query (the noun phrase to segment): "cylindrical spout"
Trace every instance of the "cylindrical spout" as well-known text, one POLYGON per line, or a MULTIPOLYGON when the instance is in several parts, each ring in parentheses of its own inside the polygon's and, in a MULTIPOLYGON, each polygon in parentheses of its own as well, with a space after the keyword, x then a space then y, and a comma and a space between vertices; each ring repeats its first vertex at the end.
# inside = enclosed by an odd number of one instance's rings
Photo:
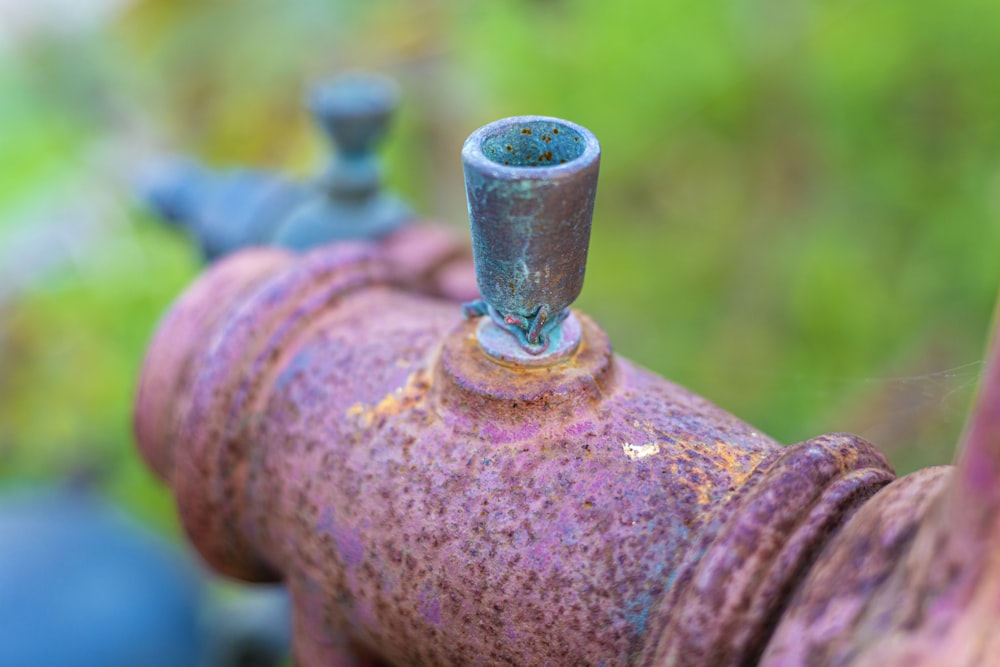
MULTIPOLYGON (((565 120, 539 116, 521 116, 501 120, 478 129, 466 140, 462 152, 476 274, 483 301, 470 307, 472 313, 489 314, 496 325, 516 337, 522 349, 533 357, 560 347, 563 337, 556 332, 569 314, 568 307, 580 293, 583 282, 600 160, 600 145, 589 130, 565 120)), ((480 342, 488 353, 492 351, 490 332, 480 331, 480 342)))

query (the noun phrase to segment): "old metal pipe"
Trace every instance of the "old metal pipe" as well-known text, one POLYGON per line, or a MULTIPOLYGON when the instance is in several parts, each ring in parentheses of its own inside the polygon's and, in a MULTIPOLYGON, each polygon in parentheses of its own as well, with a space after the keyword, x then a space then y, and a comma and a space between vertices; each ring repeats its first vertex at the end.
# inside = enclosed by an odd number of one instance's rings
MULTIPOLYGON (((996 582, 987 559, 995 531, 996 502, 956 526, 939 508, 977 502, 980 483, 996 491, 996 475, 978 476, 979 462, 923 471, 897 480, 883 456, 861 438, 839 433, 784 447, 711 403, 614 355, 606 336, 593 320, 572 310, 580 341, 572 352, 541 366, 493 355, 480 332, 485 317, 463 319, 454 302, 412 287, 409 275, 382 246, 352 242, 325 246, 300 257, 275 249, 245 250, 217 263, 187 291, 164 320, 150 346, 139 387, 135 423, 140 449, 155 470, 173 487, 185 530, 206 559, 221 572, 249 580, 285 579, 293 599, 297 664, 748 665, 871 664, 894 636, 933 637, 944 627, 979 638, 997 613, 984 607, 996 582), (954 541, 958 575, 934 576, 940 534, 954 541), (945 606, 934 616, 894 615, 893 609, 921 609, 927 599, 945 606), (946 606, 971 599, 979 608, 946 606)), ((566 307, 579 287, 538 284, 508 297, 491 289, 499 262, 516 243, 508 239, 477 248, 479 283, 490 306, 528 318, 537 306, 566 307)), ((1000 448, 985 416, 970 429, 965 461, 1000 448)), ((496 164, 482 183, 497 192, 518 188, 522 167, 496 164)), ((551 214, 505 228, 515 237, 551 214)), ((470 193, 471 224, 488 219, 470 193)), ((545 251, 526 253, 528 267, 546 263, 545 251)), ((995 406, 995 379, 982 399, 995 406)), ((501 196, 492 206, 514 206, 501 196)))

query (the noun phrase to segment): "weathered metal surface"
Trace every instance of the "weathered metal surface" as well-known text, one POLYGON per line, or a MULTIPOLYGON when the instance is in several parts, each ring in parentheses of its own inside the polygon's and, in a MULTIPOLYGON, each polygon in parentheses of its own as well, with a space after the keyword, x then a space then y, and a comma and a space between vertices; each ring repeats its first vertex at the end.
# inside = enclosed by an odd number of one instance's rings
POLYGON ((140 448, 146 460, 159 476, 169 482, 173 467, 173 443, 182 418, 189 408, 187 389, 202 368, 201 358, 210 352, 210 347, 202 337, 203 332, 212 330, 241 303, 241 299, 275 271, 291 263, 292 259, 286 252, 263 248, 245 251, 236 255, 222 268, 211 266, 203 277, 178 300, 160 326, 147 354, 136 400, 134 428, 140 448))
MULTIPOLYGON (((862 508, 827 546, 792 600, 763 657, 761 665, 773 666, 848 665, 854 663, 841 654, 844 642, 853 636, 864 613, 872 598, 885 583, 908 550, 920 525, 926 518, 930 507, 939 495, 950 473, 950 468, 938 467, 920 471, 893 482, 862 508)), ((941 661, 942 666, 954 664, 941 661)))
MULTIPOLYGON (((145 360, 142 382, 137 393, 134 428, 144 456, 156 472, 167 481, 173 467, 171 440, 176 437, 180 416, 188 410, 189 397, 184 390, 202 368, 202 357, 212 349, 201 335, 213 329, 242 304, 241 300, 277 271, 291 264, 294 258, 286 251, 264 247, 245 250, 236 254, 221 268, 209 267, 204 277, 180 298, 160 326, 145 360)), ((393 283, 410 285, 413 291, 456 301, 467 299, 476 293, 471 260, 461 249, 454 237, 441 227, 414 225, 394 233, 379 242, 378 249, 384 257, 388 277, 393 283)))
MULTIPOLYGON (((547 366, 487 355, 476 318, 463 319, 453 299, 470 267, 447 243, 404 230, 377 243, 340 243, 297 257, 274 250, 233 255, 204 275, 166 318, 148 354, 137 406, 137 432, 146 457, 174 489, 185 530, 206 559, 223 573, 254 580, 285 579, 292 594, 297 664, 748 666, 985 665, 998 648, 993 632, 1000 581, 996 564, 1000 486, 1000 361, 993 358, 958 468, 929 469, 895 481, 889 464, 870 444, 854 436, 834 433, 785 448, 711 403, 614 355, 602 330, 582 313, 571 313, 579 342, 547 366), (422 238, 428 253, 408 252, 422 238)), ((530 319, 546 305, 563 313, 580 288, 570 262, 565 281, 531 283, 555 248, 571 261, 579 239, 531 247, 552 232, 532 228, 534 222, 568 220, 593 204, 588 187, 567 187, 588 202, 565 203, 542 183, 528 185, 477 165, 469 197, 480 280, 491 309, 530 319), (508 201, 519 187, 539 194, 553 209, 508 201), (514 277, 514 295, 495 285, 499 276, 514 277), (516 276, 517 257, 530 269, 516 276)), ((579 171, 535 168, 577 179, 579 171)))
POLYGON ((582 289, 600 161, 600 145, 592 133, 585 128, 561 119, 538 116, 523 116, 504 119, 478 129, 466 140, 462 153, 477 280, 484 304, 474 309, 490 315, 497 326, 515 335, 528 355, 539 355, 548 349, 548 335, 558 327, 582 289))
POLYGON ((764 648, 782 607, 809 567, 816 552, 847 517, 895 477, 883 456, 863 439, 847 434, 832 434, 786 448, 762 473, 765 479, 745 485, 738 500, 727 508, 729 515, 705 550, 691 548, 697 560, 683 575, 671 595, 672 604, 664 609, 665 630, 661 633, 646 665, 731 665, 754 664, 764 648))
MULTIPOLYGON (((296 655, 303 665, 334 664, 359 649, 394 664, 630 664, 654 660, 666 633, 696 641, 706 587, 729 578, 746 582, 740 589, 764 628, 805 567, 812 546, 859 503, 892 477, 887 465, 865 442, 844 438, 785 448, 695 395, 612 355, 605 335, 583 314, 580 350, 563 365, 528 370, 498 364, 482 353, 475 336, 476 321, 463 321, 454 304, 390 287, 392 272, 372 247, 338 245, 319 250, 282 268, 261 256, 274 274, 212 328, 194 332, 183 314, 205 311, 192 303, 166 319, 149 357, 162 358, 158 347, 198 349, 179 336, 213 342, 192 377, 164 378, 172 369, 156 363, 143 377, 190 397, 186 414, 174 416, 172 480, 185 528, 208 562, 228 574, 253 579, 286 578, 296 607, 296 655), (748 549, 749 571, 723 558, 733 544, 748 549), (673 630, 678 614, 691 620, 673 630), (800 526, 786 537, 781 527, 800 526)), ((749 616, 738 602, 711 612, 719 628, 740 626, 749 616)), ((232 283, 227 271, 244 274, 240 255, 221 263, 202 281, 232 283)), ((197 286, 184 303, 218 293, 212 286, 197 286)), ((166 424, 169 418, 140 414, 142 423, 166 424)), ((763 642, 763 629, 734 646, 763 642)), ((140 410, 172 409, 144 401, 140 410)))
POLYGON ((186 229, 210 261, 241 248, 259 245, 274 245, 300 251, 342 239, 379 239, 415 220, 415 215, 401 200, 381 190, 381 170, 375 151, 387 129, 398 98, 397 85, 384 77, 357 73, 342 76, 314 87, 309 98, 310 108, 335 150, 323 174, 313 182, 300 183, 265 171, 242 169, 217 173, 188 160, 169 160, 150 173, 142 188, 142 196, 155 213, 168 222, 186 229))

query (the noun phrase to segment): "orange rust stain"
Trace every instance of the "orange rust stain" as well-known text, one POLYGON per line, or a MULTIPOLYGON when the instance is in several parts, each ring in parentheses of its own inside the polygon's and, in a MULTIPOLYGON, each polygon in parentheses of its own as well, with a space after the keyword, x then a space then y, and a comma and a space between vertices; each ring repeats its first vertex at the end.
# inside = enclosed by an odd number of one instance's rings
POLYGON ((622 443, 623 452, 632 461, 655 455, 663 455, 671 460, 669 469, 676 482, 684 485, 693 493, 700 505, 710 505, 721 493, 722 500, 746 483, 752 472, 766 458, 766 452, 750 453, 737 444, 722 441, 692 442, 683 440, 665 441, 654 425, 634 419, 632 425, 649 436, 648 440, 638 443, 622 443), (716 488, 710 482, 719 470, 725 472, 729 479, 729 484, 722 488, 716 488), (705 457, 709 458, 708 471, 702 469, 704 465, 696 466, 695 461, 704 461, 705 457))
POLYGON ((762 452, 757 456, 748 459, 740 460, 739 454, 746 456, 745 452, 740 451, 738 447, 730 443, 717 441, 713 443, 714 453, 723 465, 722 466, 728 473, 734 487, 742 486, 753 471, 766 457, 766 453, 762 452))
POLYGON ((851 447, 845 452, 842 450, 837 458, 841 473, 845 473, 854 469, 858 456, 859 449, 851 447))
POLYGON ((366 429, 378 420, 391 417, 418 406, 425 402, 431 385, 431 373, 425 368, 420 368, 410 374, 405 384, 387 394, 377 403, 371 407, 367 407, 361 403, 354 404, 346 412, 346 417, 357 419, 366 429))
POLYGON ((695 485, 694 488, 696 495, 698 504, 704 506, 711 504, 712 500, 710 493, 708 492, 711 490, 704 485, 695 485))

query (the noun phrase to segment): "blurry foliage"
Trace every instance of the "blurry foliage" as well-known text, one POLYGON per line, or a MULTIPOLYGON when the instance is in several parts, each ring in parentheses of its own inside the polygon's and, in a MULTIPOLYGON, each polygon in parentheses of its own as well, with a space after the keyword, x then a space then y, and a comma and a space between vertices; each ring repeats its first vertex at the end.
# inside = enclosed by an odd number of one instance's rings
MULTIPOLYGON (((603 143, 604 155, 587 282, 580 305, 602 322, 619 352, 693 389, 786 443, 835 429, 859 432, 887 451, 902 470, 949 460, 977 376, 1000 265, 1000 95, 992 75, 1000 69, 1000 4, 974 0, 914 0, 896 3, 711 0, 450 3, 431 1, 137 0, 95 30, 43 32, 24 37, 0 61, 0 262, 6 240, 51 220, 70 225, 93 201, 55 202, 54 184, 84 180, 88 189, 128 207, 133 180, 144 163, 168 152, 191 152, 216 165, 251 163, 307 174, 326 150, 301 106, 306 84, 347 68, 374 69, 398 78, 403 88, 402 107, 386 153, 390 185, 426 213, 462 228, 466 224, 459 149, 469 131, 501 116, 529 113, 563 116, 591 128, 603 143)), ((113 493, 160 526, 172 526, 171 501, 137 459, 129 428, 133 386, 148 337, 158 317, 199 268, 187 244, 133 210, 115 224, 86 226, 84 249, 0 303, 0 474, 9 477, 50 477, 86 460, 106 468, 113 493)))

